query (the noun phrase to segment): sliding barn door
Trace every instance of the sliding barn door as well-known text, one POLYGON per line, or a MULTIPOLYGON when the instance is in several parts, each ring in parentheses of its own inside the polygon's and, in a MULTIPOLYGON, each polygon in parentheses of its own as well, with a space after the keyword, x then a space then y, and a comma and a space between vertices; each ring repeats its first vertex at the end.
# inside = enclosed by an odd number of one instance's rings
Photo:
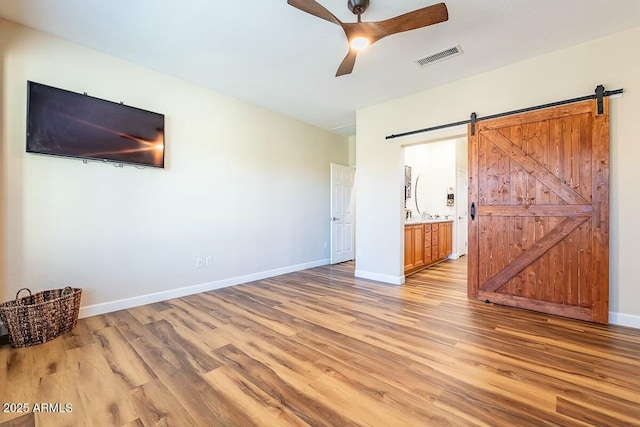
POLYGON ((469 131, 469 156, 470 178, 469 201, 470 215, 468 297, 506 305, 600 323, 608 323, 609 153, 608 99, 604 98, 603 114, 598 114, 596 101, 587 101, 516 115, 478 122, 473 136, 469 131))

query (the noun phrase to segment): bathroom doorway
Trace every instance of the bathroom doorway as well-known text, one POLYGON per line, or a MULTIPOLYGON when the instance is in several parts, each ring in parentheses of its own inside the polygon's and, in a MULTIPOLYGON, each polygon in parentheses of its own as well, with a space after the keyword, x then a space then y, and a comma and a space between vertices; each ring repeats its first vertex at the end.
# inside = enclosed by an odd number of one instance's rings
MULTIPOLYGON (((426 140, 403 147, 404 166, 409 166, 411 173, 409 185, 409 191, 405 191, 404 210, 405 224, 419 224, 422 220, 426 223, 430 221, 453 221, 452 234, 452 248, 448 259, 456 259, 466 254, 468 245, 467 238, 468 218, 467 214, 468 162, 468 146, 466 134, 443 139, 426 140)), ((407 252, 405 244, 405 258, 407 252)))

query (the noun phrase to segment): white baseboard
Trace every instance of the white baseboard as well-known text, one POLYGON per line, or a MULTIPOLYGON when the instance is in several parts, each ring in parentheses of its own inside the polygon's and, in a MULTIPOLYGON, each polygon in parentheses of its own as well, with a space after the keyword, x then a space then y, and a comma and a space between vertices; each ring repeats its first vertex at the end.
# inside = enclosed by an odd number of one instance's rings
POLYGON ((640 316, 614 312, 609 312, 609 323, 621 326, 625 326, 640 329, 640 316))
POLYGON ((324 259, 316 261, 295 265, 280 268, 246 275, 174 289, 113 301, 80 307, 79 318, 88 317, 112 312, 139 306, 186 296, 254 281, 329 264, 330 259, 324 259))
POLYGON ((400 276, 396 276, 386 275, 375 273, 359 270, 355 270, 355 277, 377 281, 391 284, 396 285, 402 285, 405 281, 405 275, 400 276))

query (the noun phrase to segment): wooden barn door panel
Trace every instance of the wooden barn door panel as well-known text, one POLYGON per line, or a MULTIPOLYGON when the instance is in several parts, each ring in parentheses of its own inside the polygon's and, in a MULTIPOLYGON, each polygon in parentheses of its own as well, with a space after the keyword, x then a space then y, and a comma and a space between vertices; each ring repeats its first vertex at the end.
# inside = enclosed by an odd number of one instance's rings
POLYGON ((475 210, 475 218, 469 222, 469 297, 502 304, 603 323, 608 321, 608 201, 609 151, 608 104, 605 98, 604 114, 597 115, 596 101, 588 101, 476 123, 475 135, 469 134, 470 185, 469 192, 470 209, 475 210))

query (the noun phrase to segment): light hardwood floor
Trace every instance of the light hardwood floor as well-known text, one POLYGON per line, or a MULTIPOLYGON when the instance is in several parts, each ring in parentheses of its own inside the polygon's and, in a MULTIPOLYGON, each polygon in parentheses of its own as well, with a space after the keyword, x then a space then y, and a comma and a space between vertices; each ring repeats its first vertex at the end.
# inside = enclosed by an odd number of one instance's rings
POLYGON ((30 413, 0 412, 0 426, 305 426, 435 426, 458 425, 508 426, 611 426, 640 425, 640 330, 613 326, 609 327, 466 300, 466 264, 464 258, 411 275, 404 286, 393 286, 353 278, 353 263, 321 267, 252 283, 81 320, 74 332, 43 345, 22 349, 0 348, 0 402, 28 404, 30 413), (59 403, 72 412, 32 412, 35 403, 59 403))

